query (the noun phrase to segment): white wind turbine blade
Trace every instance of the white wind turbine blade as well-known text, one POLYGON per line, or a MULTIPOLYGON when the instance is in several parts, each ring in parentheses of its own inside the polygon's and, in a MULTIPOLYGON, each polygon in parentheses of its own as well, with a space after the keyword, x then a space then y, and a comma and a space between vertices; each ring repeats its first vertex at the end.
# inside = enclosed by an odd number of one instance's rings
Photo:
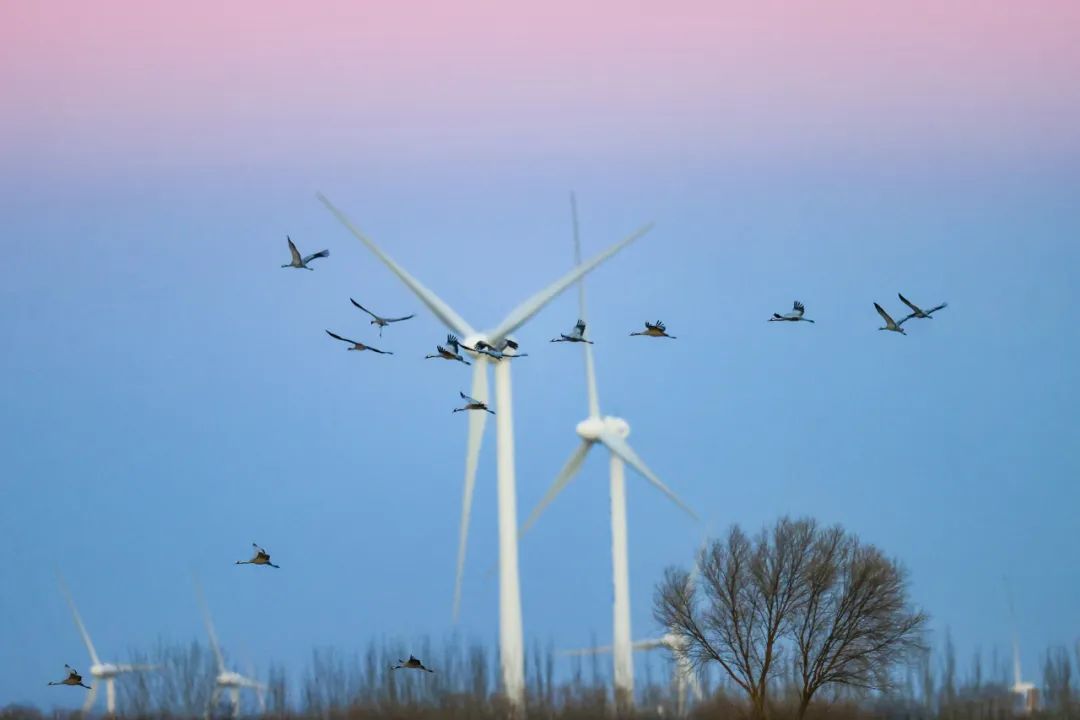
MULTIPOLYGON (((592 351, 592 345, 588 343, 581 343, 584 349, 589 407, 589 417, 599 417, 600 415, 597 386, 592 351)), ((571 193, 571 200, 573 231, 575 250, 575 266, 579 266, 581 262, 581 252, 576 200, 575 194, 571 193)), ((579 297, 579 316, 582 321, 587 321, 585 297, 584 279, 578 279, 579 297)))
POLYGON ((131 672, 136 672, 153 671, 159 669, 160 666, 147 664, 121 664, 116 665, 118 672, 124 673, 131 672))
POLYGON ((569 656, 580 656, 602 654, 607 654, 612 652, 612 646, 597 646, 599 647, 586 648, 560 651, 559 654, 569 656))
POLYGON ((99 683, 95 681, 92 687, 88 692, 82 708, 82 712, 84 716, 91 710, 95 702, 99 683))
POLYGON ((666 639, 662 638, 654 639, 633 642, 631 647, 635 650, 647 651, 662 648, 667 648, 668 646, 666 639))
POLYGON ((566 463, 545 495, 519 531, 519 538, 525 535, 535 523, 546 508, 574 477, 580 468, 592 444, 584 439, 566 463))
POLYGON ((497 346, 500 341, 520 327, 548 303, 572 284, 590 272, 603 262, 652 229, 653 223, 648 223, 598 255, 579 265, 558 280, 534 295, 515 308, 489 336, 488 342, 497 346))
POLYGON ((356 237, 411 289, 418 298, 449 328, 463 339, 476 334, 474 329, 446 303, 399 265, 369 238, 353 225, 345 215, 339 210, 321 193, 317 193, 318 198, 352 234, 356 237))
POLYGON ((193 577, 193 581, 208 633, 217 663, 219 673, 226 673, 226 668, 207 604, 200 585, 197 579, 193 577))
POLYGON ((72 596, 59 572, 57 570, 57 577, 63 593, 68 603, 81 635, 88 650, 93 665, 101 664, 98 656, 88 633, 78 612, 72 596))
POLYGON ((677 505, 694 519, 698 519, 697 515, 670 490, 643 462, 624 439, 611 431, 601 433, 600 440, 610 451, 636 470, 677 505))
MULTIPOLYGON (((459 544, 452 613, 453 622, 457 622, 459 614, 464 570, 467 548, 467 541, 471 512, 471 508, 481 444, 488 413, 475 411, 469 413, 469 424, 461 520, 459 530, 459 544)), ((487 404, 488 396, 487 361, 485 357, 478 355, 474 361, 471 397, 487 404)))

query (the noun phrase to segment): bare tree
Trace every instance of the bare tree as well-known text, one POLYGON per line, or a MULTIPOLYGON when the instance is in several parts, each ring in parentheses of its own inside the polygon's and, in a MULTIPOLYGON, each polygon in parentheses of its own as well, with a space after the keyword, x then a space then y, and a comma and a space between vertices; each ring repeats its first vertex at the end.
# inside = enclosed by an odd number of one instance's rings
MULTIPOLYGON (((803 717, 816 692, 828 684, 867 690, 890 688, 895 666, 911 658, 913 651, 924 648, 925 614, 912 608, 909 603, 906 573, 898 563, 887 558, 876 547, 861 544, 857 538, 835 527, 816 533, 811 559, 804 573, 805 599, 793 609, 791 622, 801 683, 799 717, 803 717)), ((946 645, 946 692, 955 693, 955 654, 949 639, 946 645)))
POLYGON ((715 541, 702 552, 699 559, 700 580, 690 584, 688 571, 672 568, 667 570, 656 594, 654 614, 659 623, 684 641, 688 658, 697 666, 714 661, 750 698, 753 718, 763 720, 768 717, 768 688, 774 674, 780 669, 781 637, 791 613, 804 599, 806 591, 802 578, 804 566, 808 562, 816 527, 814 521, 783 518, 772 528, 751 539, 737 526, 732 526, 725 541, 715 541))
POLYGON ((908 608, 906 577, 902 569, 871 546, 865 546, 839 528, 820 529, 813 520, 783 518, 751 540, 735 525, 724 540, 713 542, 700 556, 700 580, 691 584, 686 570, 668 568, 654 598, 655 620, 685 641, 688 656, 698 667, 714 661, 748 696, 754 720, 767 719, 769 688, 782 664, 778 662, 785 649, 793 651, 799 694, 799 718, 803 717, 816 692, 826 685, 864 690, 887 687, 894 665, 920 644, 926 616, 908 608))

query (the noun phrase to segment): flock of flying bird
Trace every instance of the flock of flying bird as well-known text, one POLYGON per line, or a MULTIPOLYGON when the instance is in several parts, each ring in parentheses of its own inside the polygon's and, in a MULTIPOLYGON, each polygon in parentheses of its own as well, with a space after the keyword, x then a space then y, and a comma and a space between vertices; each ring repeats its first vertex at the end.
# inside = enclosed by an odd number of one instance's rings
MULTIPOLYGON (((436 345, 436 354, 426 355, 425 359, 442 359, 459 362, 468 365, 472 364, 460 353, 462 349, 485 355, 497 361, 528 356, 527 353, 518 353, 519 344, 507 337, 494 347, 481 340, 472 347, 466 347, 454 334, 448 334, 445 344, 436 345)), ((947 302, 925 310, 898 293, 899 299, 912 311, 897 322, 879 303, 874 302, 874 307, 886 324, 879 329, 907 335, 902 325, 910 319, 932 319, 934 313, 947 307, 947 302)), ((313 270, 308 264, 316 259, 329 257, 329 250, 325 249, 303 257, 289 236, 286 237, 292 260, 280 267, 313 270)), ((378 326, 380 338, 384 327, 413 318, 415 314, 398 317, 379 316, 350 297, 351 304, 372 318, 369 324, 378 326)), ((585 337, 586 323, 579 318, 570 331, 550 340, 553 343, 594 343, 585 337)), ((786 314, 774 313, 768 322, 816 322, 805 316, 805 306, 799 301, 795 301, 792 310, 786 314)), ((349 344, 348 351, 368 351, 389 355, 394 353, 325 330, 330 337, 349 344)), ((644 331, 631 332, 629 336, 640 336, 677 339, 668 333, 664 323, 658 320, 652 323, 646 321, 644 331)), ((480 411, 495 414, 486 404, 459 391, 460 398, 465 401, 464 405, 454 408, 452 412, 480 411)), ((280 568, 271 562, 269 554, 254 542, 255 555, 249 560, 235 562, 239 564, 264 565, 275 568, 280 568)), ((83 683, 83 678, 71 665, 64 664, 68 674, 65 679, 47 684, 77 686, 93 689, 83 683)), ((392 669, 413 669, 428 672, 435 672, 424 666, 420 660, 411 655, 407 660, 400 660, 392 669)))
MULTIPOLYGON (((454 334, 448 334, 445 344, 436 345, 436 354, 426 355, 425 359, 437 358, 460 362, 466 365, 472 364, 460 353, 462 349, 486 355, 496 360, 527 357, 527 353, 518 353, 519 345, 509 338, 503 339, 497 348, 479 340, 474 347, 465 346, 454 334)), ((926 310, 920 308, 898 293, 899 298, 912 312, 897 322, 879 303, 874 302, 874 307, 886 324, 879 329, 907 335, 903 324, 913 318, 932 319, 934 313, 947 307, 947 302, 926 310)), ((282 267, 310 269, 306 263, 314 259, 328 257, 330 251, 326 250, 302 257, 294 244, 287 235, 292 261, 282 267)), ((379 316, 350 297, 352 305, 372 317, 370 324, 378 326, 380 338, 383 328, 393 323, 412 319, 416 314, 393 318, 379 316)), ((792 311, 784 314, 774 313, 769 322, 816 322, 805 316, 805 308, 802 302, 795 300, 792 311)), ((570 333, 563 333, 549 342, 594 343, 585 338, 586 323, 579 318, 570 333)), ((644 331, 631 332, 630 336, 662 337, 672 339, 677 337, 667 333, 665 324, 658 320, 653 323, 646 321, 644 331)), ((381 354, 394 354, 364 343, 343 337, 326 329, 330 337, 351 344, 346 350, 369 351, 381 354)), ((475 410, 495 414, 486 404, 459 391, 460 397, 466 401, 464 405, 453 409, 454 413, 475 410)))
MULTIPOLYGON (((461 353, 462 349, 479 354, 483 354, 497 361, 514 358, 527 357, 528 353, 518 353, 519 344, 510 338, 503 338, 497 347, 480 340, 472 347, 466 346, 454 334, 448 334, 445 343, 436 345, 436 354, 426 355, 424 359, 444 359, 472 365, 461 353)), ((313 269, 308 266, 308 261, 329 256, 329 250, 324 250, 302 257, 291 238, 286 237, 292 257, 291 262, 280 267, 284 268, 313 269)), ((371 317, 370 325, 378 325, 380 338, 384 327, 413 318, 415 314, 392 318, 380 316, 363 306, 351 297, 350 302, 357 308, 371 317)), ((559 337, 550 340, 554 343, 565 342, 594 344, 584 337, 587 323, 579 319, 569 333, 560 333, 559 337)), ((348 351, 370 351, 388 356, 394 352, 379 349, 368 344, 341 336, 327 329, 326 333, 332 338, 349 344, 348 351)), ((653 323, 646 321, 644 331, 631 332, 630 336, 662 337, 672 339, 677 338, 667 333, 665 324, 658 320, 653 323)), ((486 404, 459 391, 459 395, 465 404, 452 410, 453 413, 476 410, 495 414, 486 404)), ((799 318, 776 315, 776 319, 801 319, 801 303, 795 303, 800 312, 799 318)))

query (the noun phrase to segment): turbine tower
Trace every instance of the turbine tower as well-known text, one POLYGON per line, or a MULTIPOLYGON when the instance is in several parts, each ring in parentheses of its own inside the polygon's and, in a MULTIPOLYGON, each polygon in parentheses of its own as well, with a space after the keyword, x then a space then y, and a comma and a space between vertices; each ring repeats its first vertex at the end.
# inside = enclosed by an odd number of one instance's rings
POLYGON ((195 579, 194 584, 216 661, 218 672, 207 708, 206 718, 210 718, 223 692, 228 691, 230 696, 231 718, 238 717, 240 709, 240 688, 247 688, 255 691, 260 708, 265 709, 265 700, 264 693, 267 689, 265 685, 254 680, 227 669, 223 657, 208 608, 199 583, 195 579))
POLYGON ((1037 688, 1033 683, 1022 681, 1021 665, 1017 625, 1016 620, 1012 594, 1007 578, 1005 579, 1012 629, 1013 659, 1014 682, 1010 690, 1018 696, 1018 702, 1022 714, 1029 715, 1037 708, 1037 688))
MULTIPOLYGON (((630 431, 629 424, 622 418, 601 415, 591 345, 583 342, 589 411, 589 417, 577 424, 576 431, 582 441, 560 472, 552 485, 522 528, 522 534, 528 531, 546 508, 578 472, 590 448, 599 442, 610 450, 610 490, 614 600, 613 609, 613 652, 616 707, 621 710, 633 705, 633 668, 631 634, 624 462, 632 467, 694 519, 696 515, 646 466, 626 441, 630 431)), ((571 194, 571 204, 576 263, 580 263, 580 244, 575 197, 571 194)), ((579 279, 579 318, 586 320, 584 283, 579 279)))
MULTIPOLYGON (((503 691, 516 712, 523 711, 525 697, 524 652, 518 565, 516 495, 510 362, 497 361, 485 354, 470 351, 474 361, 471 396, 482 402, 488 402, 487 363, 495 363, 497 480, 500 587, 500 657, 503 691)), ((496 348, 552 300, 579 279, 651 229, 651 222, 585 263, 577 266, 561 278, 523 302, 506 316, 492 331, 478 332, 447 304, 405 270, 357 228, 322 193, 316 196, 339 221, 404 283, 449 330, 464 340, 463 347, 475 348, 478 340, 496 348)), ((487 413, 470 413, 456 579, 452 614, 456 622, 458 615, 474 484, 479 454, 487 413)))
POLYGON ((156 669, 156 666, 150 665, 103 663, 97 654, 90 637, 78 612, 72 596, 61 576, 57 573, 59 583, 72 612, 74 619, 88 651, 91 663, 90 674, 96 681, 88 693, 82 709, 84 715, 92 708, 96 700, 97 690, 99 683, 104 683, 106 687, 106 708, 108 716, 114 716, 116 711, 116 700, 115 683, 116 677, 124 673, 136 672, 156 669))

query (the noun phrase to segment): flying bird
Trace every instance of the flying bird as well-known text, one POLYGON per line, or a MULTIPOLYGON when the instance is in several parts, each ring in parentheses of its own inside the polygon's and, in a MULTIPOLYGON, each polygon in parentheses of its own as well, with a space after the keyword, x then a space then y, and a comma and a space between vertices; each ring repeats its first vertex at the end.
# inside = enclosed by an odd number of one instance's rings
POLYGON ((792 321, 790 322, 804 321, 814 323, 815 321, 804 317, 805 308, 803 304, 796 300, 793 304, 793 311, 782 315, 776 312, 768 321, 792 321))
POLYGON ((653 325, 646 321, 645 324, 645 331, 641 332, 633 332, 629 334, 632 336, 668 337, 666 338, 675 339, 677 338, 666 333, 666 327, 663 322, 658 320, 653 325))
POLYGON ((579 319, 570 333, 571 334, 560 334, 559 338, 552 339, 550 342, 581 342, 593 344, 593 342, 584 338, 586 324, 584 320, 579 319))
POLYGON ((902 294, 898 293, 899 299, 913 311, 913 312, 900 321, 901 323, 905 322, 909 319, 914 318, 932 319, 932 314, 937 311, 947 307, 947 303, 943 303, 931 309, 925 311, 915 305, 905 298, 902 294))
POLYGON ((447 337, 446 345, 437 345, 437 354, 429 355, 425 356, 425 359, 439 358, 449 360, 455 360, 470 366, 470 362, 464 359, 460 352, 460 343, 455 335, 450 334, 447 337))
POLYGON ((497 361, 506 358, 528 357, 528 354, 516 352, 519 346, 516 342, 505 337, 496 348, 483 340, 477 340, 473 348, 464 348, 480 354, 484 354, 497 361), (509 353, 505 352, 508 348, 515 352, 509 353))
POLYGON ((352 351, 353 350, 360 351, 369 350, 381 354, 394 354, 389 351, 383 351, 368 345, 342 337, 328 330, 324 331, 333 338, 352 344, 353 346, 345 349, 352 351))
POLYGON ((903 319, 900 323, 896 323, 893 319, 879 304, 875 302, 874 307, 884 320, 886 325, 877 329, 882 330, 887 330, 897 332, 906 335, 906 331, 901 326, 903 319))
POLYGON ((413 318, 416 314, 411 314, 406 316, 395 318, 386 318, 378 315, 365 308, 353 299, 351 297, 350 300, 353 305, 373 318, 370 323, 379 327, 379 336, 381 337, 383 327, 395 322, 399 322, 413 318))
POLYGON ((295 268, 314 269, 307 266, 308 262, 314 259, 328 257, 329 253, 327 249, 302 257, 295 245, 288 235, 287 240, 291 255, 291 262, 280 267, 285 268, 291 267, 295 268))
POLYGON ((279 566, 270 562, 270 556, 266 551, 255 543, 252 543, 255 553, 254 557, 250 560, 246 561, 236 561, 236 564, 244 564, 267 565, 274 568, 279 568, 279 566))
POLYGON ((456 408, 452 411, 453 413, 472 410, 482 410, 494 415, 495 413, 488 408, 487 404, 470 397, 459 391, 459 396, 467 402, 463 407, 456 408))
POLYGON ((65 667, 68 672, 68 676, 63 680, 54 682, 50 681, 48 684, 49 686, 58 685, 63 685, 80 686, 89 689, 93 689, 89 686, 83 684, 81 675, 69 665, 65 664, 65 667))
POLYGON ((399 664, 395 666, 392 666, 392 669, 414 669, 433 673, 434 671, 424 666, 420 660, 411 655, 407 661, 399 659, 399 664))

